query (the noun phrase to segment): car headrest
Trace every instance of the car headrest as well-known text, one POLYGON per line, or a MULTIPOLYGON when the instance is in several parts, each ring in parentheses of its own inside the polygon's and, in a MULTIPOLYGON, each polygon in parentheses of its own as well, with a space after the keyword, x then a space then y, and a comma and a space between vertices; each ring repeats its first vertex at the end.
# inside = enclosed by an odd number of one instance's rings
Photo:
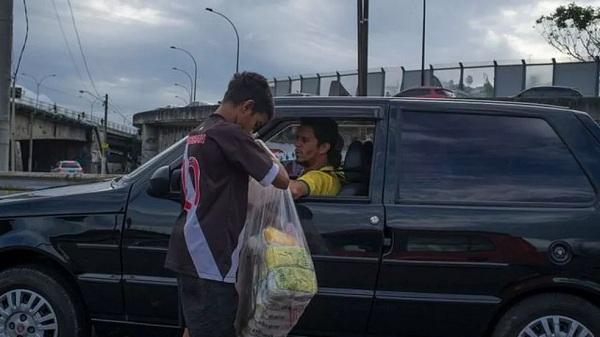
POLYGON ((371 141, 365 141, 363 144, 363 171, 368 177, 370 174, 372 161, 373 153, 373 142, 371 141))
POLYGON ((345 157, 343 169, 346 181, 349 182, 360 182, 364 179, 363 164, 363 149, 361 141, 355 141, 350 144, 345 157))

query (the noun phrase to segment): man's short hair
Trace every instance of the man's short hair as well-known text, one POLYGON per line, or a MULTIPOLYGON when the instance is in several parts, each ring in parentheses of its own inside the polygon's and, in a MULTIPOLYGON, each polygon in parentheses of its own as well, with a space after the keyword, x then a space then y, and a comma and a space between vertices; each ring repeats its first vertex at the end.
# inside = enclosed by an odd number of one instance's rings
POLYGON ((240 104, 247 100, 253 100, 255 103, 253 111, 267 114, 269 120, 273 118, 274 112, 274 107, 273 98, 267 81, 265 77, 257 73, 251 72, 244 72, 240 73, 236 73, 230 81, 226 92, 223 99, 223 103, 227 103, 240 104))
POLYGON ((326 143, 330 143, 330 149, 328 152, 327 156, 329 164, 338 167, 341 162, 341 151, 344 143, 343 139, 338 132, 338 126, 334 119, 324 117, 308 117, 299 119, 301 126, 306 126, 311 127, 319 145, 326 143))

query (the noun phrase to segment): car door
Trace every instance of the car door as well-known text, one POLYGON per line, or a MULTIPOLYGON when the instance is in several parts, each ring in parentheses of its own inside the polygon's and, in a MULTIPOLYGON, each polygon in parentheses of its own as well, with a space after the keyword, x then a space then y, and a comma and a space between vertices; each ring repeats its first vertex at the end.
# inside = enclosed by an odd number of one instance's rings
POLYGON ((451 106, 440 103, 416 104, 405 103, 392 109, 390 124, 395 126, 389 137, 389 157, 384 201, 387 216, 385 232, 390 243, 383 256, 369 332, 376 335, 460 337, 477 337, 483 334, 511 288, 523 281, 551 275, 553 269, 547 249, 552 243, 593 233, 592 206, 596 194, 585 172, 555 130, 561 124, 542 114, 493 110, 480 106, 451 106))
MULTIPOLYGON (((384 216, 382 203, 383 169, 387 133, 386 106, 381 104, 362 105, 293 107, 278 106, 279 122, 273 122, 261 138, 268 140, 289 120, 312 116, 344 117, 372 121, 375 126, 374 155, 369 196, 356 198, 350 197, 322 199, 307 198, 297 203, 298 214, 305 230, 317 273, 319 292, 308 307, 293 333, 303 335, 344 336, 361 335, 365 332, 372 302, 382 245, 384 216)), ((122 244, 123 262, 124 298, 129 319, 134 322, 174 326, 178 325, 177 281, 174 274, 164 268, 164 264, 171 228, 180 212, 180 205, 177 200, 161 197, 155 197, 148 193, 150 171, 145 177, 140 177, 131 192, 122 244)), ((174 164, 178 156, 171 156, 155 166, 174 164)))
POLYGON ((160 197, 154 196, 149 192, 151 175, 159 167, 176 163, 183 153, 183 142, 180 141, 159 155, 151 164, 134 177, 135 181, 131 190, 125 221, 122 242, 123 276, 123 294, 128 320, 132 322, 176 328, 180 325, 180 319, 177 282, 176 275, 164 267, 165 259, 172 227, 181 211, 180 202, 176 196, 168 196, 160 197))
POLYGON ((296 328, 292 331, 292 335, 331 336, 359 336, 365 333, 372 302, 382 244, 383 224, 384 214, 381 202, 383 179, 383 165, 385 154, 385 142, 387 131, 387 122, 385 118, 385 106, 378 105, 366 106, 344 106, 278 107, 278 113, 286 118, 315 117, 350 118, 360 118, 372 121, 375 125, 374 144, 374 154, 369 195, 360 197, 348 197, 304 198, 296 201, 297 211, 306 235, 316 269, 319 290, 305 311, 296 328))

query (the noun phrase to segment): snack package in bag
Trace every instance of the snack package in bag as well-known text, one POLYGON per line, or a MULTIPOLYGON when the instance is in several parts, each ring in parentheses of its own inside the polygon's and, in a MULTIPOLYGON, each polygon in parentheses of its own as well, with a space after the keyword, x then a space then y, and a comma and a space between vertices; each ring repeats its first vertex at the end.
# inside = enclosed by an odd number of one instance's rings
POLYGON ((249 202, 245 227, 241 237, 242 242, 236 286, 239 296, 239 302, 235 325, 238 337, 273 337, 286 336, 298 321, 304 310, 317 291, 317 283, 314 267, 303 230, 297 214, 293 199, 289 190, 281 190, 271 186, 265 188, 251 178, 249 185, 249 202))

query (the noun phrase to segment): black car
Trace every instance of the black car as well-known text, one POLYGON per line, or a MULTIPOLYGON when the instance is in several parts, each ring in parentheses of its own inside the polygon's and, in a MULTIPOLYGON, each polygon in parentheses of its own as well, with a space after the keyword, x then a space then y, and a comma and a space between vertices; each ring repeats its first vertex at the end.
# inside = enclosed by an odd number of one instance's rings
MULTIPOLYGON (((319 290, 292 334, 302 336, 345 336, 534 337, 551 336, 600 337, 600 128, 586 113, 541 105, 452 99, 288 97, 276 100, 277 118, 260 130, 259 136, 275 149, 292 139, 300 116, 326 116, 336 119, 345 142, 343 170, 348 174, 339 196, 297 200, 297 208, 316 266, 319 290)), ((100 334, 111 331, 132 336, 179 336, 181 332, 176 278, 163 267, 171 228, 180 212, 177 173, 184 143, 180 140, 132 173, 111 181, 42 190, 3 197, 0 202, 0 336, 86 336, 92 323, 100 334)))
POLYGON ((539 87, 534 87, 524 90, 515 96, 515 98, 580 98, 584 96, 577 90, 573 88, 568 87, 554 86, 537 86, 539 87))

